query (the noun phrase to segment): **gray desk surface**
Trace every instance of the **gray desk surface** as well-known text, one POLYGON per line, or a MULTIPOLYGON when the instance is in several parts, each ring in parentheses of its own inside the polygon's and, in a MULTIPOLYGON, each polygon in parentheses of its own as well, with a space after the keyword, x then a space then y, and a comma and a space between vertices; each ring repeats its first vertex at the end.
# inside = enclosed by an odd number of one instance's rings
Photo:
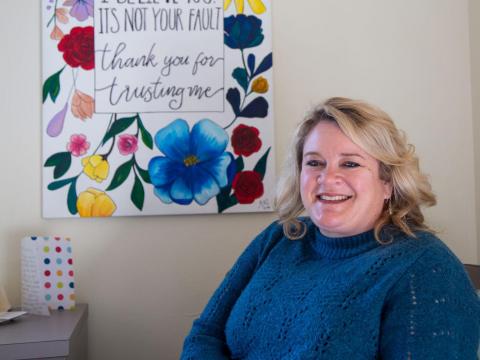
POLYGON ((86 328, 86 319, 88 315, 88 305, 84 304, 77 304, 75 310, 52 311, 50 316, 42 316, 27 314, 10 322, 0 324, 0 358, 3 360, 5 355, 21 354, 26 357, 17 357, 20 358, 28 358, 28 354, 46 354, 43 356, 56 356, 63 355, 68 356, 72 350, 72 346, 79 333, 84 333, 83 328, 86 328))

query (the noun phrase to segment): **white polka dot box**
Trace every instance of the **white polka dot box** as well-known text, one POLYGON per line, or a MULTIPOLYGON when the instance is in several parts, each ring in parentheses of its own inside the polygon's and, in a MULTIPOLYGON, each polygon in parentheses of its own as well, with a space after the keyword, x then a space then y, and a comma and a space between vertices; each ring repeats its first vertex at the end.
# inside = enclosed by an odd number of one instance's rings
POLYGON ((73 310, 75 307, 75 288, 72 245, 71 239, 67 237, 47 236, 29 236, 22 239, 21 245, 22 267, 22 308, 32 313, 41 313, 50 310, 73 310))

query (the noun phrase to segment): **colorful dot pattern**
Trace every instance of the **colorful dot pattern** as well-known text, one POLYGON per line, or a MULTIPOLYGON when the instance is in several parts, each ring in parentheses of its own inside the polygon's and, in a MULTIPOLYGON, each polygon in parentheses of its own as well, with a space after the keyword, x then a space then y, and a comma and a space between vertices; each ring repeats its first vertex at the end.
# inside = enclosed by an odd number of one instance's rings
POLYGON ((32 236, 30 238, 37 248, 40 257, 39 262, 41 269, 40 273, 43 274, 42 282, 43 296, 45 301, 50 309, 65 310, 63 309, 73 310, 75 307, 75 287, 71 239, 59 237, 44 237, 32 236))

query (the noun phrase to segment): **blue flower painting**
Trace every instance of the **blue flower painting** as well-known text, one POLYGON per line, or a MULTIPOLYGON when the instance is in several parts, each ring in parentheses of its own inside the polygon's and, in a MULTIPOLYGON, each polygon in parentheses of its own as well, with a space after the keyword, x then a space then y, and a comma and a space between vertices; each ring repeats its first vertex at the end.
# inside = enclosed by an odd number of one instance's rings
POLYGON ((254 16, 248 16, 241 14, 227 17, 224 21, 224 41, 227 46, 233 49, 238 49, 242 50, 258 46, 263 42, 264 38, 262 27, 262 21, 258 18, 254 16))
POLYGON ((204 205, 212 198, 219 194, 221 189, 228 184, 227 169, 231 162, 231 155, 225 151, 230 138, 225 130, 209 119, 200 120, 193 126, 190 132, 188 123, 182 119, 177 119, 157 132, 154 143, 165 156, 158 156, 151 159, 149 163, 148 168, 155 195, 164 203, 169 204, 173 202, 182 205, 189 205, 193 200, 200 205, 204 205))

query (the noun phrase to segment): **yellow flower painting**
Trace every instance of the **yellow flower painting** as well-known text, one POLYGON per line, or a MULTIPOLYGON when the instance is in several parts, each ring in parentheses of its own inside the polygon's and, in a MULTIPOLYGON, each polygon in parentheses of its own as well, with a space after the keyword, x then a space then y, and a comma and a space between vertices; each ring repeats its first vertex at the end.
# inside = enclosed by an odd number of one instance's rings
MULTIPOLYGON (((262 0, 247 0, 250 7, 252 11, 256 14, 261 14, 265 12, 266 8, 262 0)), ((244 11, 244 0, 234 0, 235 5, 237 13, 242 14, 244 11)), ((224 3, 224 10, 227 10, 230 5, 232 1, 233 0, 225 0, 224 3)))
POLYGON ((93 188, 88 188, 87 190, 80 193, 77 200, 77 209, 80 217, 108 217, 112 215, 116 210, 116 206, 112 199, 104 192, 93 188))
POLYGON ((99 155, 94 155, 88 156, 82 159, 83 172, 90 178, 100 183, 108 177, 109 167, 108 161, 104 160, 103 156, 99 155))

